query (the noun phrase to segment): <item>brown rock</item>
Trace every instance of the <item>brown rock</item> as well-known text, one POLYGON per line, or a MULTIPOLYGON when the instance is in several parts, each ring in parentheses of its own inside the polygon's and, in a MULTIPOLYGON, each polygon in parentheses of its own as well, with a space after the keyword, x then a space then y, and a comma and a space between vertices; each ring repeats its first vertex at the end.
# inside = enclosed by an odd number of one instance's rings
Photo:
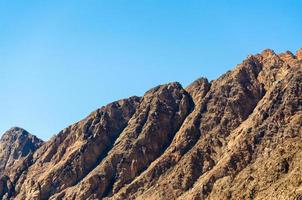
POLYGON ((30 154, 31 154, 42 145, 43 141, 34 136, 30 134, 22 128, 14 127, 4 133, 0 140, 0 176, 4 174, 8 171, 18 162, 19 162, 24 159, 30 154))
POLYGON ((22 128, 14 127, 4 133, 0 140, 0 197, 6 199, 14 195, 14 187, 12 182, 10 178, 17 176, 19 172, 17 169, 23 170, 26 169, 26 161, 31 159, 32 155, 43 143, 43 141, 32 135, 23 129, 22 128), (16 167, 20 165, 20 168, 16 167))
MULTIPOLYGON (((301 183, 302 163, 302 73, 301 49, 295 57, 290 51, 280 54, 268 49, 257 55, 251 55, 235 68, 210 83, 204 78, 198 79, 185 89, 178 83, 172 83, 156 87, 147 92, 142 98, 134 97, 112 103, 94 112, 83 120, 65 129, 40 147, 33 153, 17 153, 15 157, 2 153, 5 162, 11 156, 14 173, 2 165, 2 172, 8 174, 0 179, 0 196, 7 199, 110 199, 114 200, 131 199, 241 199, 299 199, 302 195, 301 183)), ((13 139, 2 148, 2 152, 9 152, 13 139)))
POLYGON ((16 189, 18 193, 15 199, 22 199, 26 197, 28 199, 45 199, 66 188, 76 184, 82 179, 93 169, 99 164, 106 155, 119 135, 127 125, 129 120, 135 111, 138 104, 141 98, 135 97, 130 98, 112 103, 92 113, 85 119, 65 129, 39 149, 34 155, 35 161, 16 183, 16 189))
POLYGON ((157 87, 147 92, 144 96, 135 114, 129 122, 128 127, 124 130, 107 156, 85 179, 81 181, 77 187, 64 191, 66 199, 75 197, 81 199, 93 198, 95 195, 99 198, 103 197, 110 196, 118 191, 146 169, 152 162, 162 154, 169 145, 172 139, 186 117, 190 113, 192 106, 191 98, 188 93, 177 83, 170 84, 157 87))

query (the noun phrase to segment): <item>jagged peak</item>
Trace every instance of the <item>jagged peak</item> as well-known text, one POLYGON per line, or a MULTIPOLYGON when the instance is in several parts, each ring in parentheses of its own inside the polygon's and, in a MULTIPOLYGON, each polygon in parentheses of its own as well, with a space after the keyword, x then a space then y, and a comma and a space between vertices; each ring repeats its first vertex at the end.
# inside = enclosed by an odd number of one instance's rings
POLYGON ((295 57, 295 55, 290 51, 286 51, 283 53, 280 54, 290 55, 291 57, 295 57))
POLYGON ((298 60, 302 60, 302 49, 301 47, 298 51, 297 49, 296 56, 298 60))
POLYGON ((186 87, 186 91, 190 94, 193 99, 193 100, 195 103, 201 99, 201 98, 205 96, 205 95, 208 91, 210 89, 211 83, 209 83, 208 79, 204 77, 202 77, 196 80, 186 87))
MULTIPOLYGON (((301 49, 297 51, 296 55, 291 52, 292 51, 287 51, 280 53, 277 54, 274 50, 270 49, 266 49, 264 50, 259 54, 252 55, 248 55, 247 57, 242 63, 242 64, 238 66, 245 67, 244 65, 250 63, 261 63, 262 65, 266 63, 275 63, 276 66, 276 62, 279 62, 278 66, 280 67, 284 62, 292 66, 296 65, 299 59, 299 54, 302 60, 302 47, 301 49)), ((270 70, 270 68, 262 68, 262 70, 266 70, 264 71, 270 70)), ((237 66, 235 69, 238 68, 237 66)))
POLYGON ((20 127, 13 127, 8 130, 2 135, 1 140, 15 140, 20 137, 32 138, 36 140, 37 140, 37 142, 41 143, 44 141, 34 135, 30 134, 29 132, 24 129, 20 127))
POLYGON ((255 55, 249 54, 251 55, 249 55, 242 61, 241 65, 237 65, 237 66, 234 70, 243 65, 243 66, 247 64, 257 65, 258 62, 259 64, 259 54, 255 55))
POLYGON ((6 132, 12 132, 23 131, 27 133, 28 133, 26 130, 20 127, 19 127, 15 126, 17 127, 12 127, 6 132))
POLYGON ((294 59, 297 57, 290 51, 287 51, 280 53, 279 56, 280 57, 283 59, 287 60, 290 59, 294 59))
POLYGON ((193 84, 202 83, 203 84, 204 83, 208 83, 209 82, 207 78, 205 77, 201 77, 197 79, 192 83, 191 83, 188 87, 193 84))
POLYGON ((285 62, 296 62, 298 60, 302 60, 302 48, 298 49, 300 50, 297 50, 296 54, 295 54, 288 50, 284 52, 280 53, 277 54, 276 52, 270 49, 267 49, 263 50, 261 54, 257 54, 256 57, 259 61, 263 61, 270 58, 274 57, 274 59, 278 58, 285 62))
POLYGON ((170 82, 172 83, 163 84, 155 87, 147 91, 144 96, 151 94, 153 94, 159 91, 162 91, 167 90, 172 91, 176 89, 176 90, 180 90, 183 89, 182 85, 178 82, 170 82))
POLYGON ((19 127, 12 127, 6 131, 2 136, 1 140, 5 138, 11 137, 22 134, 25 135, 29 135, 31 134, 24 129, 19 127))
POLYGON ((186 90, 190 93, 189 91, 192 90, 190 89, 196 87, 210 84, 207 78, 203 77, 201 77, 199 78, 198 79, 194 81, 186 87, 186 90))
POLYGON ((262 51, 261 55, 265 58, 266 58, 277 55, 274 50, 270 49, 266 49, 262 51))

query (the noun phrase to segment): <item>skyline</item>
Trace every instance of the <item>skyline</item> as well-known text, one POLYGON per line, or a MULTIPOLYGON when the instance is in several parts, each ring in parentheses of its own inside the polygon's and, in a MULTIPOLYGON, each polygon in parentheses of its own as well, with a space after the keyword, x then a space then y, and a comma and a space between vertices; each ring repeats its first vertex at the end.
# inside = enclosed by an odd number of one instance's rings
POLYGON ((86 3, 81 1, 61 2, 56 0, 40 2, 32 0, 25 2, 10 2, 6 0, 0 0, 0 89, 1 109, 0 124, 0 135, 13 126, 21 127, 45 140, 71 124, 82 119, 96 109, 113 101, 135 95, 142 96, 144 92, 157 85, 175 81, 180 82, 184 87, 201 76, 213 80, 234 67, 250 54, 259 53, 268 47, 279 53, 289 50, 294 53, 302 46, 301 1, 268 1, 264 2, 256 1, 245 3, 238 1, 183 1, 137 1, 113 3, 108 1, 90 1, 86 3))

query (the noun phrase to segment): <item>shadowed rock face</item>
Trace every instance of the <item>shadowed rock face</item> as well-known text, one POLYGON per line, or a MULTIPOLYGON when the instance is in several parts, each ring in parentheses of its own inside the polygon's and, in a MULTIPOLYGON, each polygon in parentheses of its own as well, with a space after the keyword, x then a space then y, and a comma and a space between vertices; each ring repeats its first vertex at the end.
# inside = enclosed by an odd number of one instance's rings
POLYGON ((264 50, 261 54, 251 55, 233 70, 210 82, 204 78, 200 78, 184 89, 178 82, 159 86, 150 90, 142 97, 132 97, 112 103, 97 110, 81 121, 65 129, 41 146, 42 142, 31 142, 37 145, 29 151, 25 144, 17 146, 11 134, 5 134, 1 140, 1 163, 0 195, 7 199, 121 199, 271 199, 302 199, 302 129, 302 64, 301 49, 295 55, 290 52, 278 54, 271 50, 264 50), (8 170, 6 166, 13 166, 14 171, 8 170), (6 145, 2 145, 3 140, 6 145))
POLYGON ((8 198, 14 195, 14 186, 11 181, 11 177, 13 180, 17 174, 19 170, 26 168, 26 162, 28 163, 32 156, 35 151, 43 144, 43 141, 32 135, 22 128, 14 127, 9 130, 3 134, 0 140, 0 197, 8 198))
POLYGON ((22 160, 31 154, 42 145, 43 141, 32 135, 22 128, 14 127, 4 133, 0 140, 0 175, 6 174, 5 173, 5 172, 10 170, 16 163, 22 160))

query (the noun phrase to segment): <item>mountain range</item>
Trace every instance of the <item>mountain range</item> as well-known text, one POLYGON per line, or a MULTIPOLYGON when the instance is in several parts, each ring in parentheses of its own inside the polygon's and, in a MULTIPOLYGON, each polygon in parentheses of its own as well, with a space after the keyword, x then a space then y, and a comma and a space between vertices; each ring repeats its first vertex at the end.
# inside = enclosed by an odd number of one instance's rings
POLYGON ((198 79, 184 89, 180 83, 175 82, 158 86, 148 91, 141 97, 134 96, 111 103, 98 109, 82 120, 64 129, 48 141, 43 141, 22 128, 14 127, 5 132, 0 141, 0 198, 21 200, 68 199, 75 200, 96 199, 119 200, 129 199, 146 200, 187 200, 192 200, 291 199, 302 200, 302 48, 295 54, 288 52, 278 54, 268 48, 261 53, 249 56, 240 64, 217 79, 212 81, 202 78, 198 79))

